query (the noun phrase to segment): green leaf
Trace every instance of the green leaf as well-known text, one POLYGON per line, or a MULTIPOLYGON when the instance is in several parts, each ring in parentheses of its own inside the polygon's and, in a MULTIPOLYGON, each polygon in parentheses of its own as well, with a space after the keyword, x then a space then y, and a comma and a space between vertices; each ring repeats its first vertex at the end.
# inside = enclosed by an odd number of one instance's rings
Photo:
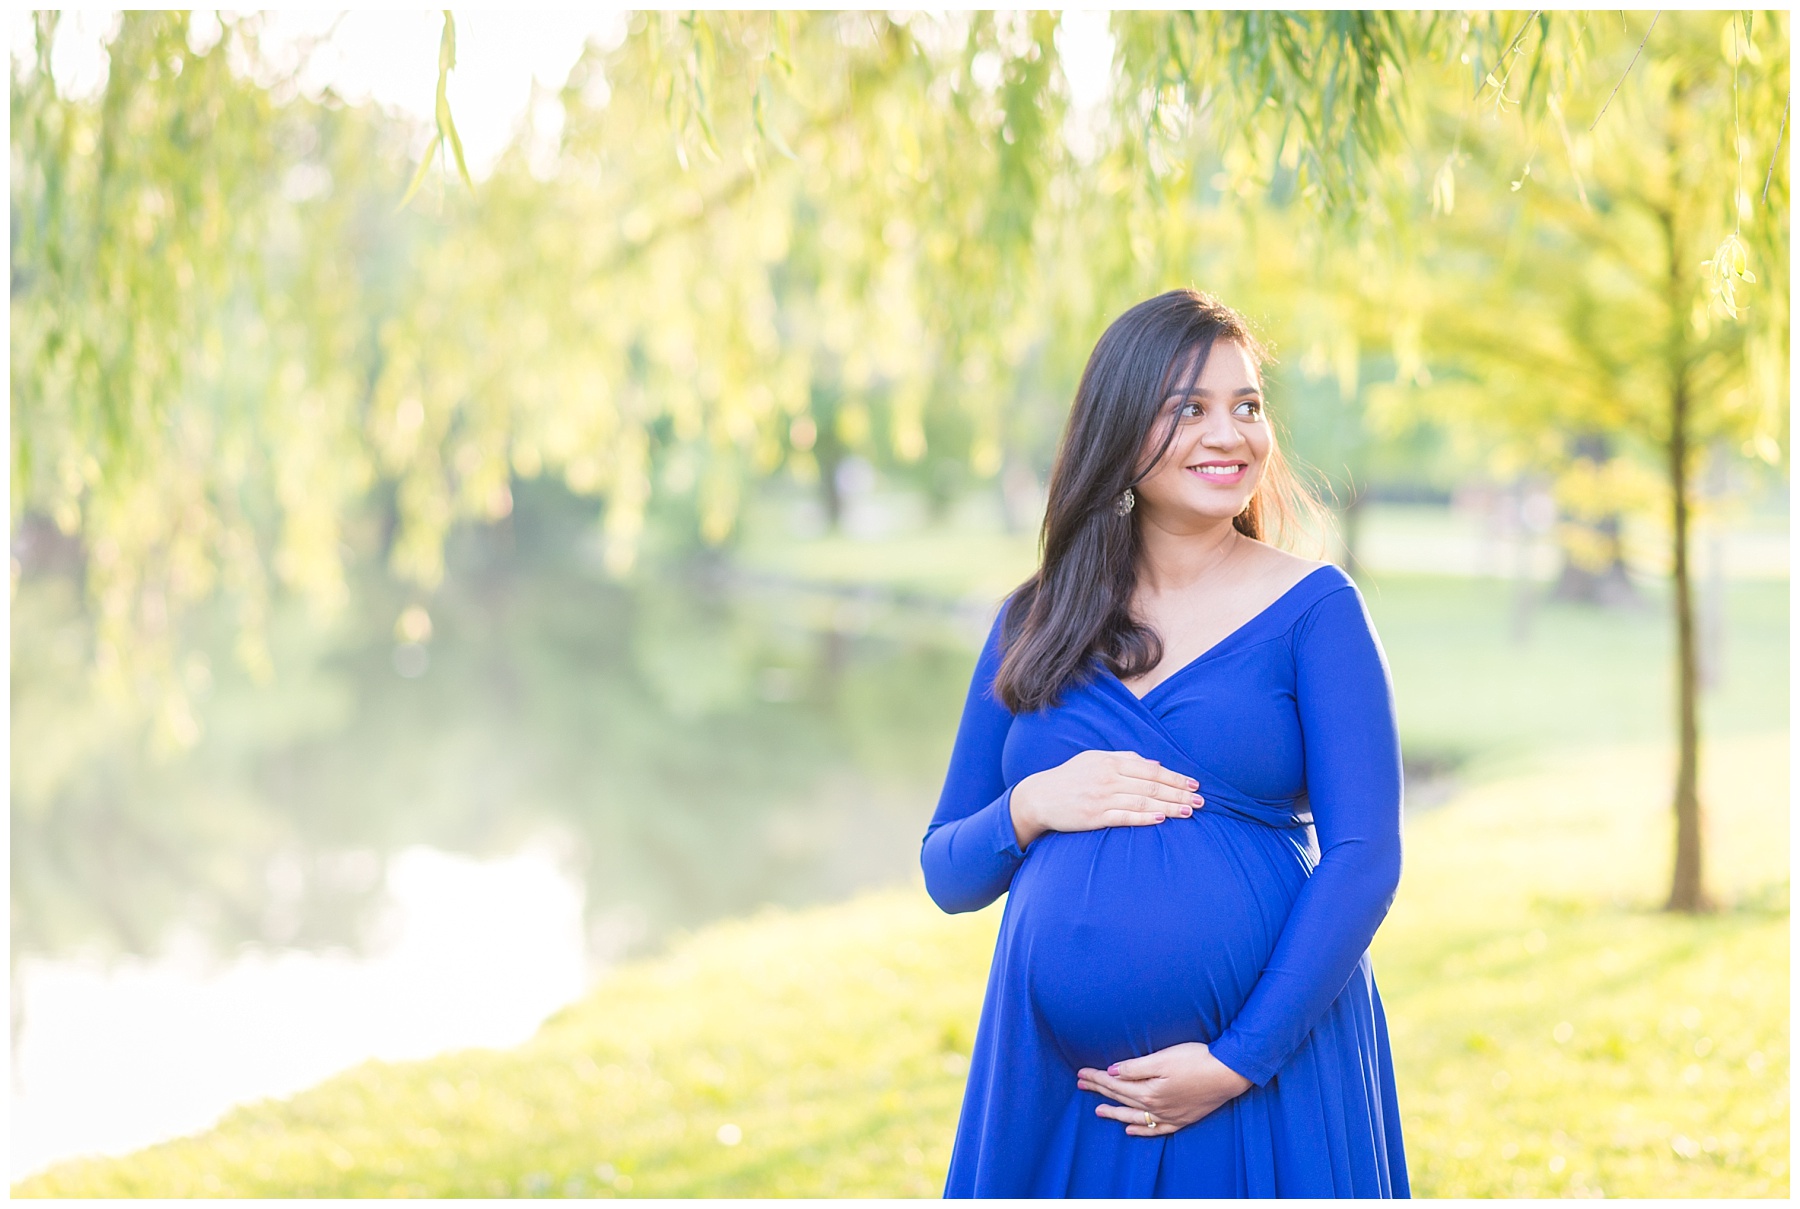
POLYGON ((395 208, 396 212, 405 209, 420 188, 432 161, 442 143, 442 134, 434 136, 419 164, 403 196, 395 208))
POLYGON ((455 67, 456 61, 454 17, 450 10, 444 10, 444 25, 439 54, 439 76, 436 94, 436 119, 439 139, 448 141, 460 175, 467 187, 473 192, 473 183, 466 164, 463 146, 455 126, 447 96, 448 73, 455 67))
POLYGON ((766 122, 767 107, 765 102, 766 80, 759 80, 752 104, 754 126, 760 136, 788 160, 798 162, 798 157, 789 147, 778 131, 766 122))

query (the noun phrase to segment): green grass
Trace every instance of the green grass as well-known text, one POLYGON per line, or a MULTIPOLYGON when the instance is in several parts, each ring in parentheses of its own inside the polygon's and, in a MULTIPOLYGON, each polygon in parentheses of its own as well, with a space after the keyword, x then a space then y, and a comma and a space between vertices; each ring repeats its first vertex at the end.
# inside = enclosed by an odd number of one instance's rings
MULTIPOLYGON (((1674 734, 1673 631, 1664 586, 1645 589, 1646 607, 1627 611, 1548 603, 1537 604, 1522 635, 1515 632, 1513 591, 1505 581, 1383 574, 1365 579, 1363 591, 1391 664, 1404 748, 1410 756, 1437 754, 1465 757, 1492 771, 1519 771, 1548 754, 1622 743, 1665 743, 1674 734)), ((1761 733, 1788 725, 1788 584, 1784 581, 1741 581, 1727 585, 1724 659, 1719 684, 1701 695, 1702 731, 1708 737, 1761 733)))
MULTIPOLYGON (((1563 756, 1531 773, 1487 782, 1408 822, 1407 870, 1400 897, 1376 944, 1376 968, 1389 1008, 1414 1189, 1420 1195, 1786 1196, 1788 1179, 1787 737, 1766 734, 1710 744, 1705 769, 1714 885, 1727 909, 1693 920, 1654 912, 1666 872, 1668 755, 1660 746, 1622 746, 1563 756)), ((772 912, 703 929, 660 957, 624 968, 514 1051, 471 1051, 411 1064, 366 1064, 293 1099, 236 1110, 212 1131, 115 1160, 67 1162, 14 1187, 23 1196, 934 1195, 940 1189, 998 912, 945 918, 913 886, 807 912, 772 912)))
POLYGON ((1786 1196, 1788 1187, 1788 743, 1784 734, 1710 744, 1706 780, 1712 884, 1725 909, 1704 918, 1671 917, 1654 910, 1667 879, 1669 757, 1658 747, 1625 747, 1557 760, 1535 774, 1491 782, 1410 823, 1402 893, 1376 944, 1376 967, 1388 1002, 1415 1190, 1438 1196, 1786 1196))
MULTIPOLYGON (((1476 764, 1483 773, 1520 770, 1545 752, 1619 743, 1664 743, 1673 732, 1673 629, 1666 582, 1645 578, 1639 610, 1603 609, 1538 601, 1519 625, 1514 585, 1507 580, 1385 571, 1361 577, 1361 586, 1390 658, 1405 749, 1412 755, 1476 764)), ((814 584, 876 586, 900 593, 996 601, 1032 571, 1035 536, 974 528, 910 532, 873 540, 834 534, 795 542, 762 537, 738 552, 744 567, 814 584)), ((1710 737, 1763 732, 1788 724, 1788 582, 1784 579, 1727 581, 1721 682, 1702 697, 1702 731, 1710 737)), ((1432 551, 1411 529, 1433 531, 1460 523, 1444 510, 1387 508, 1369 518, 1369 539, 1412 552, 1414 562, 1432 551)), ((1534 584, 1530 590, 1541 597, 1548 585, 1534 584)))

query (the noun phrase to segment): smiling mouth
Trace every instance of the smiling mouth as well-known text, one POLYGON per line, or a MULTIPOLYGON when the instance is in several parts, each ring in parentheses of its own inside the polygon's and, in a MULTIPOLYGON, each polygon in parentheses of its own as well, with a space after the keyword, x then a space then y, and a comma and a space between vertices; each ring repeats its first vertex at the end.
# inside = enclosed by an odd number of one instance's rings
POLYGON ((1226 479, 1235 478, 1247 469, 1247 463, 1240 462, 1219 464, 1215 463, 1189 466, 1184 469, 1203 477, 1226 479))

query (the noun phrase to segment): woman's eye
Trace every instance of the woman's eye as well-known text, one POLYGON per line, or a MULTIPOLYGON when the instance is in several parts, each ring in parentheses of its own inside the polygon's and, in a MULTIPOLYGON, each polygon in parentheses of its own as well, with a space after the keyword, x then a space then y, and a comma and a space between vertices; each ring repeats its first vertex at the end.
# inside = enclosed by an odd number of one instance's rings
POLYGON ((1179 405, 1177 412, 1178 417, 1184 420, 1198 418, 1202 413, 1202 406, 1195 402, 1187 402, 1179 405))
POLYGON ((1263 411, 1262 402, 1255 400, 1244 400, 1234 409, 1237 414, 1254 418, 1260 417, 1263 411))

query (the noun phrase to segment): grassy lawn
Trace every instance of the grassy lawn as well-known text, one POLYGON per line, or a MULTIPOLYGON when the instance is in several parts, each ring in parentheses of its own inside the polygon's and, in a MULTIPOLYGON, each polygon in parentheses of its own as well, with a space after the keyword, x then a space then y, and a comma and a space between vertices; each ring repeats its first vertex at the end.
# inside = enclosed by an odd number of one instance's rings
MULTIPOLYGON (((1525 770, 1545 752, 1578 750, 1601 744, 1666 742, 1673 731, 1673 628, 1666 581, 1645 575, 1638 610, 1600 609, 1534 600, 1520 623, 1515 585, 1506 580, 1399 570, 1442 554, 1445 565, 1467 560, 1441 532, 1457 520, 1442 510, 1388 508, 1369 518, 1368 537, 1388 564, 1359 580, 1392 666, 1404 744, 1409 756, 1469 766, 1480 776, 1525 770)), ((759 573, 822 585, 881 587, 900 593, 993 602, 1019 583, 1035 565, 1035 536, 975 528, 910 532, 872 540, 834 534, 795 542, 763 536, 740 551, 741 565, 759 573)), ((1702 732, 1711 737, 1764 732, 1788 724, 1788 581, 1764 578, 1727 581, 1719 684, 1702 697, 1702 732)), ((1548 586, 1536 583, 1530 591, 1540 598, 1548 586)))
POLYGON ((1671 760, 1662 749, 1625 747, 1566 758, 1532 775, 1492 781, 1409 823, 1407 866, 1400 897, 1376 944, 1376 964, 1388 999, 1415 1191, 1437 1196, 1786 1196, 1788 1188, 1788 764, 1786 734, 1711 744, 1706 778, 1712 883, 1726 909, 1700 919, 1672 918, 1652 910, 1665 885, 1671 829, 1665 807, 1671 760))
MULTIPOLYGON (((1525 770, 1547 754, 1624 743, 1668 743, 1674 731, 1673 628, 1664 585, 1646 587, 1644 609, 1625 611, 1549 603, 1535 605, 1522 635, 1515 633, 1513 592, 1505 581, 1391 574, 1365 577, 1362 588, 1391 664, 1404 747, 1409 757, 1434 754, 1469 760, 1483 775, 1525 770)), ((1702 734, 1708 737, 1760 733, 1786 726, 1788 718, 1788 584, 1784 581, 1740 581, 1729 585, 1725 601, 1724 649, 1719 683, 1701 696, 1702 734)))
MULTIPOLYGON (((1377 943, 1377 969, 1389 1007, 1415 1192, 1424 1195, 1786 1196, 1788 1189, 1787 736, 1767 733, 1711 743, 1705 765, 1714 881, 1727 909, 1703 919, 1668 918, 1653 911, 1666 873, 1668 752, 1658 745, 1614 745, 1556 757, 1529 773, 1486 781, 1408 822, 1408 867, 1400 898, 1377 943)), ((293 1099, 236 1110, 212 1131, 115 1160, 66 1163, 14 1187, 15 1196, 936 1195, 943 1173, 998 912, 944 918, 915 886, 806 912, 770 913, 706 928, 659 957, 624 968, 514 1051, 470 1051, 412 1064, 366 1064, 293 1099)))

